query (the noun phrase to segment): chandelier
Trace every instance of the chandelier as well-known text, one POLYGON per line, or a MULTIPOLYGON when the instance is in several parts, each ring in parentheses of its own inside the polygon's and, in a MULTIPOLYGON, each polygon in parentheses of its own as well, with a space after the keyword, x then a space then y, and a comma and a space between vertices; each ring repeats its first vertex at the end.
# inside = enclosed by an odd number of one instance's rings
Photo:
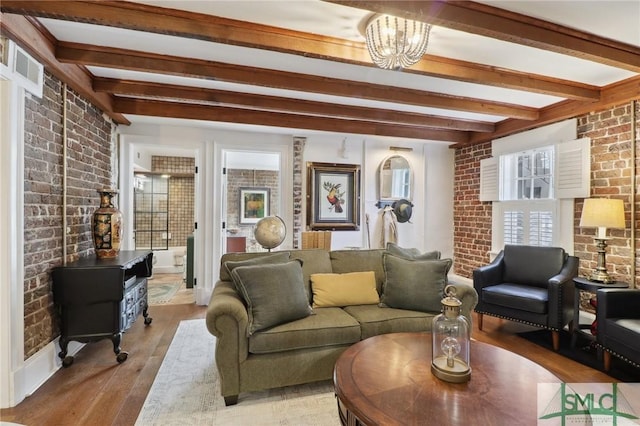
POLYGON ((399 70, 409 67, 419 61, 426 51, 431 26, 423 22, 387 15, 376 14, 367 22, 365 30, 366 45, 373 61, 379 68, 399 70))

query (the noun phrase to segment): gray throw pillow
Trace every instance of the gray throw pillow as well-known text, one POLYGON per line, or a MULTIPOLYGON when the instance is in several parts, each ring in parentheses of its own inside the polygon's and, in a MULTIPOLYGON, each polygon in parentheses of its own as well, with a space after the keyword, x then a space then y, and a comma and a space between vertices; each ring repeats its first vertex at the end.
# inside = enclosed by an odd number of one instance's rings
MULTIPOLYGON (((250 266, 268 264, 275 264, 288 262, 290 259, 290 252, 278 252, 276 253, 268 254, 247 259, 243 260, 232 261, 228 261, 224 262, 224 267, 228 272, 231 277, 232 272, 236 267, 245 266, 250 266)), ((240 291, 236 285, 236 289, 238 292, 240 291)))
POLYGON ((385 252, 383 256, 383 263, 385 271, 385 281, 380 306, 435 313, 441 311, 441 301, 444 296, 443 290, 447 283, 447 276, 452 264, 452 259, 434 260, 415 260, 405 259, 385 252))
POLYGON ((440 259, 441 255, 441 251, 433 251, 422 253, 416 248, 403 248, 393 243, 387 243, 386 252, 408 260, 436 260, 440 259))
POLYGON ((302 267, 299 261, 292 261, 285 263, 235 267, 231 272, 232 278, 247 306, 249 321, 247 332, 248 336, 252 335, 254 332, 308 316, 312 313, 303 281, 302 267))

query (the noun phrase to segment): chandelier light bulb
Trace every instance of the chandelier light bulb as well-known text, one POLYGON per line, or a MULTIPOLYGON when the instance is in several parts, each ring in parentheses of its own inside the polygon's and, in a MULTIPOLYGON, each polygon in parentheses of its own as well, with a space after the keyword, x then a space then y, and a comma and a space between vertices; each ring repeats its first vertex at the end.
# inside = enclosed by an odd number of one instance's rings
POLYGON ((447 366, 453 368, 454 366, 454 361, 455 357, 459 354, 461 350, 461 346, 459 342, 453 337, 447 337, 442 341, 441 346, 442 351, 446 354, 447 358, 447 366))

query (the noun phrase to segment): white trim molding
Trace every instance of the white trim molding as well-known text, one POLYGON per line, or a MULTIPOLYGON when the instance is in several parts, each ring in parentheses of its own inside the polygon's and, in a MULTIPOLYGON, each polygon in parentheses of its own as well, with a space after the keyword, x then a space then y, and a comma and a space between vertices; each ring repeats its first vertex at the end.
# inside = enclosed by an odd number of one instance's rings
POLYGON ((24 276, 23 260, 24 242, 24 183, 24 89, 12 81, 0 79, 0 150, 0 190, 3 195, 3 201, 0 205, 0 408, 15 406, 24 399, 28 391, 23 379, 24 355, 24 292, 23 288, 24 276))

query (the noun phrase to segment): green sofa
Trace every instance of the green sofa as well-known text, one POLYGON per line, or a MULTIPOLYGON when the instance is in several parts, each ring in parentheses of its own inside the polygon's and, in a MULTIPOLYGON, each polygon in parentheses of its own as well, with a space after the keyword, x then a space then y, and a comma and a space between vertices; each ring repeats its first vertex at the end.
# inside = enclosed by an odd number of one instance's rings
MULTIPOLYGON (((263 253, 229 253, 222 256, 219 280, 216 284, 206 314, 207 329, 216 337, 215 357, 222 391, 226 406, 236 404, 240 393, 331 379, 336 360, 344 350, 354 343, 375 335, 398 332, 430 332, 433 317, 439 313, 440 291, 430 305, 437 308, 415 310, 399 309, 376 304, 335 307, 314 307, 312 315, 251 333, 247 331, 250 321, 247 305, 239 293, 225 264, 267 255, 263 253)), ((311 274, 322 273, 340 274, 363 271, 374 271, 376 291, 382 295, 386 275, 390 268, 384 249, 327 251, 322 249, 290 250, 290 259, 299 260, 302 265, 302 281, 311 305, 313 297, 310 279, 311 274)), ((478 300, 477 292, 469 285, 457 285, 457 296, 462 302, 461 312, 471 323, 471 314, 478 300)), ((395 268, 395 273, 403 274, 427 262, 420 259, 414 264, 412 259, 395 268)), ((423 283, 431 280, 421 272, 413 281, 423 283)), ((441 281, 445 282, 450 262, 441 281)))

